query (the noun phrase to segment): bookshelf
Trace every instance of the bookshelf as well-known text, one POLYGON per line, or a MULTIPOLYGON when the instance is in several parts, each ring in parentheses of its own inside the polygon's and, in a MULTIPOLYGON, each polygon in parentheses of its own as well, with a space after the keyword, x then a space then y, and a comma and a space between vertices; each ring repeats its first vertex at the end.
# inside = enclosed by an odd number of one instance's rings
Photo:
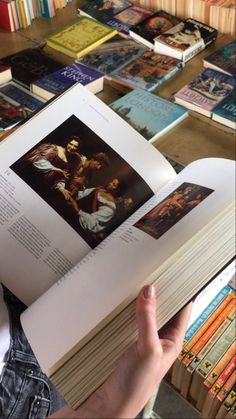
MULTIPOLYGON (((206 117, 190 112, 190 116, 176 127, 160 138, 155 144, 158 149, 173 159, 185 165, 197 159, 207 157, 219 157, 233 159, 235 158, 235 138, 234 131, 230 129, 220 125, 206 117)), ((0 58, 26 48, 34 47, 45 44, 45 37, 76 19, 78 6, 84 3, 83 1, 75 0, 65 8, 58 10, 54 19, 40 18, 36 19, 29 28, 13 33, 0 32, 1 43, 0 48, 0 58)), ((188 62, 183 70, 176 75, 155 91, 159 95, 164 98, 169 99, 173 93, 190 81, 199 73, 202 68, 202 58, 232 39, 230 35, 219 34, 217 41, 210 47, 188 62)), ((125 88, 116 86, 110 82, 106 81, 104 91, 97 95, 107 104, 117 99, 119 95, 126 92, 125 88)), ((57 52, 46 46, 44 50, 47 54, 66 65, 74 62, 71 58, 57 52)))

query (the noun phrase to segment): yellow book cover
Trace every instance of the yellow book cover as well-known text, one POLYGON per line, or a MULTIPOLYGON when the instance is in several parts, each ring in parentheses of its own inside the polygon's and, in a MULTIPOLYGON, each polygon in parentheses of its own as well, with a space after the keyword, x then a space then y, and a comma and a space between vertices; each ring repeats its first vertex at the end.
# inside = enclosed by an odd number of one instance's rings
POLYGON ((65 53, 73 58, 79 58, 107 40, 115 35, 117 31, 107 25, 101 23, 93 19, 82 17, 74 23, 70 25, 55 33, 46 39, 47 45, 55 49, 65 53))

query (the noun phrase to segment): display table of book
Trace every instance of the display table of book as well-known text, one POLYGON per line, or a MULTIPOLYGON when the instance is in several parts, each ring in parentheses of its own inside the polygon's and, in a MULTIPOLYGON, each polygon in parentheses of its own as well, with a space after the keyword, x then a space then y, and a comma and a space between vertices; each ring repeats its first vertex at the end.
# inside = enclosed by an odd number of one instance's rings
MULTIPOLYGON (((217 123, 194 112, 190 112, 190 116, 177 126, 167 133, 162 136, 155 145, 159 150, 184 165, 199 158, 213 156, 234 159, 234 154, 235 148, 233 131, 217 123)), ((74 1, 65 8, 57 11, 56 16, 52 19, 40 18, 35 20, 29 28, 13 33, 8 33, 1 31, 0 59, 5 56, 27 48, 45 45, 45 38, 54 32, 59 30, 76 19, 78 6, 82 3, 74 1)), ((179 72, 173 77, 155 90, 155 93, 166 99, 170 99, 174 93, 191 81, 202 69, 202 59, 232 39, 229 35, 222 35, 220 34, 215 43, 188 62, 183 70, 179 72)), ((116 85, 113 83, 105 80, 105 87, 103 91, 97 95, 106 103, 109 104, 118 98, 122 92, 128 92, 127 88, 116 85)), ((73 59, 46 46, 44 50, 49 56, 61 62, 65 65, 72 63, 73 59)))

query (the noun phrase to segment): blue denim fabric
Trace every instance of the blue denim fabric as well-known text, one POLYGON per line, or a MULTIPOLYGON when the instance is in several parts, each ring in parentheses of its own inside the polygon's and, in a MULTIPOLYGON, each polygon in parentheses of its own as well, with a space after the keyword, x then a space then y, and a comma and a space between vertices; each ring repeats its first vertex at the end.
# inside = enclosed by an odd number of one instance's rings
POLYGON ((10 323, 10 332, 11 338, 10 347, 5 358, 5 365, 1 374, 0 389, 0 419, 10 418, 19 419, 38 419, 45 418, 64 405, 65 401, 59 394, 45 374, 43 374, 26 338, 22 329, 20 322, 20 314, 27 307, 4 287, 4 298, 9 309, 10 323))

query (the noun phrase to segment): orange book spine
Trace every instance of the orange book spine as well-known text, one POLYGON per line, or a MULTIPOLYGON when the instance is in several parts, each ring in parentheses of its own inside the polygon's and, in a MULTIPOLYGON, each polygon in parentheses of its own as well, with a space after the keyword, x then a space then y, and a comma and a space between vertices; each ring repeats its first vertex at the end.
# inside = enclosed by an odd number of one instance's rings
POLYGON ((234 297, 233 294, 228 294, 226 297, 202 326, 195 334, 192 338, 185 346, 182 351, 180 355, 181 359, 188 353, 200 338, 203 334, 210 326, 213 322, 219 315, 234 297))
POLYGON ((193 346, 186 356, 183 358, 182 362, 186 367, 192 362, 193 358, 197 355, 207 342, 211 336, 215 333, 220 326, 228 317, 229 315, 232 319, 235 315, 236 308, 235 304, 236 300, 234 297, 219 315, 213 322, 206 331, 193 346))

